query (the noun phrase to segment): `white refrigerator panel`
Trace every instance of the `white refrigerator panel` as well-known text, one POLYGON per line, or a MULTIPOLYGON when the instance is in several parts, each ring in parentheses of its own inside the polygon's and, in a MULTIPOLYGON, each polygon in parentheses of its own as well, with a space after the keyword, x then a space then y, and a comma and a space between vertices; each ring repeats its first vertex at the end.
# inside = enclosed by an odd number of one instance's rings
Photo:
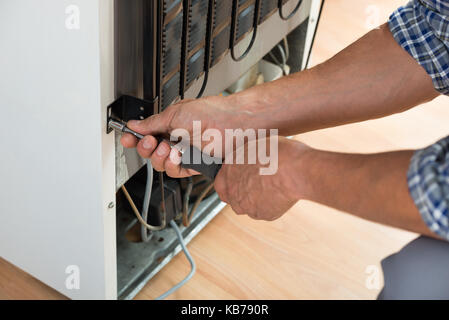
POLYGON ((113 0, 0 0, 0 103, 3 123, 0 127, 0 144, 2 152, 0 167, 0 255, 4 258, 71 298, 116 298, 115 210, 107 207, 114 199, 114 146, 113 135, 105 136, 105 108, 113 99, 113 0))

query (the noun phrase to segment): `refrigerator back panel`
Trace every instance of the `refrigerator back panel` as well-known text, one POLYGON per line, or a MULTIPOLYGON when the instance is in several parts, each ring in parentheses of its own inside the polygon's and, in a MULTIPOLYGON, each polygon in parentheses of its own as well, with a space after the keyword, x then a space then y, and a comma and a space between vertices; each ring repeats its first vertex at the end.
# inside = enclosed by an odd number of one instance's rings
MULTIPOLYGON (((151 44, 144 44, 145 47, 162 47, 161 67, 151 61, 143 60, 144 68, 144 78, 150 79, 156 78, 156 89, 152 94, 143 94, 151 100, 155 100, 160 94, 160 103, 162 109, 176 101, 191 87, 194 82, 203 76, 207 77, 210 68, 216 66, 229 52, 232 46, 236 46, 254 31, 256 23, 263 24, 269 16, 279 9, 277 0, 159 0, 153 8, 154 12, 147 12, 147 16, 153 15, 153 20, 157 21, 157 6, 162 5, 163 16, 162 27, 162 34, 158 34, 159 30, 153 30, 154 37, 144 37, 144 41, 151 41, 151 44), (158 38, 162 38, 161 43, 154 43, 158 38)), ((257 34, 254 36, 263 37, 263 35, 257 34)), ((161 27, 155 23, 155 28, 161 27)), ((282 0, 285 4, 287 0, 282 0)))

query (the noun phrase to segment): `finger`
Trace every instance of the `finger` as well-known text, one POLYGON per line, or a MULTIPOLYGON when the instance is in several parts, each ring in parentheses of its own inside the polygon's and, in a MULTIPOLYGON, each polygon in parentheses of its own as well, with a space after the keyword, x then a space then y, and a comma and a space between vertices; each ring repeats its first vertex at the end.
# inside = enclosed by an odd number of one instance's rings
POLYGON ((279 219, 280 217, 281 219, 282 214, 275 214, 277 215, 269 216, 263 220, 271 222, 279 219))
POLYGON ((140 156, 147 159, 151 157, 158 144, 157 139, 152 136, 145 136, 137 145, 137 150, 140 156))
POLYGON ((121 140, 120 141, 124 148, 134 148, 136 147, 138 142, 137 138, 132 135, 133 134, 125 133, 121 138, 121 140))
POLYGON ((214 184, 215 190, 222 201, 226 203, 229 203, 228 195, 228 191, 226 178, 226 174, 224 171, 226 170, 226 166, 223 166, 222 168, 217 175, 214 184))
POLYGON ((182 168, 181 163, 181 156, 179 152, 179 151, 174 148, 172 148, 172 149, 169 156, 166 160, 164 164, 164 167, 166 172, 170 177, 177 178, 182 178, 191 176, 196 175, 200 174, 199 173, 193 170, 187 169, 182 168))
POLYGON ((239 215, 246 215, 246 213, 239 205, 235 204, 231 204, 231 207, 236 214, 239 215))
POLYGON ((231 202, 231 206, 236 214, 239 215, 248 215, 249 212, 246 208, 244 204, 244 200, 238 198, 238 194, 235 193, 235 190, 231 190, 227 192, 230 194, 231 202))
POLYGON ((164 167, 167 174, 171 177, 176 178, 178 178, 187 177, 182 175, 181 160, 181 156, 178 150, 174 148, 172 148, 170 152, 169 157, 165 160, 164 167))
POLYGON ((161 172, 165 171, 165 162, 167 158, 168 158, 171 151, 171 149, 169 145, 165 142, 161 142, 151 156, 151 159, 154 169, 161 172))
POLYGON ((135 131, 143 135, 154 135, 166 133, 170 130, 169 129, 170 123, 173 117, 175 112, 175 108, 169 108, 160 114, 156 114, 143 120, 135 120, 129 121, 127 125, 130 129, 135 131))

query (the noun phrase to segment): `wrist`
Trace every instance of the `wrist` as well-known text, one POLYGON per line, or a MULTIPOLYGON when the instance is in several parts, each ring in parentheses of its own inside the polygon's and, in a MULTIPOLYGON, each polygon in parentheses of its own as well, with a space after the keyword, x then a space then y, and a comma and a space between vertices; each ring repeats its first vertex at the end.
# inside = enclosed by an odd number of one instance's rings
POLYGON ((313 197, 315 187, 315 174, 317 162, 321 151, 312 148, 298 141, 293 140, 289 140, 291 145, 288 154, 288 168, 285 173, 285 181, 286 183, 285 190, 291 190, 290 196, 297 201, 302 200, 311 200, 313 197))
POLYGON ((277 129, 273 120, 273 118, 277 111, 272 102, 272 98, 265 94, 263 89, 264 85, 260 85, 240 92, 227 97, 229 105, 232 105, 235 113, 241 119, 242 129, 246 129, 250 128, 257 129, 277 129))
POLYGON ((297 81, 298 75, 284 78, 271 82, 262 84, 243 91, 230 96, 229 97, 242 113, 242 117, 246 118, 245 123, 250 124, 253 128, 268 129, 278 129, 281 136, 288 136, 298 133, 298 113, 301 109, 298 102, 297 96, 300 91, 300 83, 297 81))

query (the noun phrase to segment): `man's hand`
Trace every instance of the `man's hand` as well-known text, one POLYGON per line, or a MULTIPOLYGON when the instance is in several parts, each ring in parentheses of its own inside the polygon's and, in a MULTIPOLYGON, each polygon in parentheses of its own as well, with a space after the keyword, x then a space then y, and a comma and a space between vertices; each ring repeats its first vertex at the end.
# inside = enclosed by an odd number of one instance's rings
MULTIPOLYGON (((194 121, 201 121, 201 134, 208 129, 216 129, 220 131, 222 137, 225 137, 224 129, 232 129, 252 127, 251 115, 246 110, 244 106, 257 103, 257 99, 248 99, 243 95, 227 97, 208 97, 196 100, 185 100, 169 107, 163 112, 148 118, 142 121, 131 121, 127 124, 129 128, 146 136, 138 143, 136 138, 130 134, 124 134, 121 140, 122 145, 127 148, 132 148, 137 147, 137 151, 142 157, 151 159, 154 168, 158 171, 166 171, 169 176, 178 178, 193 175, 195 171, 183 169, 176 164, 179 159, 179 154, 175 149, 171 149, 167 143, 163 142, 158 145, 155 135, 171 134, 174 129, 183 129, 189 132, 192 143, 197 138, 193 136, 193 125, 194 121)), ((207 145, 211 142, 201 142, 207 145)), ((201 149, 204 146, 195 146, 201 149)), ((223 140, 220 145, 224 146, 223 140)))
MULTIPOLYGON (((301 157, 311 149, 300 142, 279 137, 278 143, 278 169, 276 173, 272 175, 260 175, 260 169, 265 166, 258 164, 225 164, 217 176, 215 182, 215 189, 222 200, 231 205, 232 209, 238 214, 246 214, 253 219, 271 221, 279 218, 300 199, 303 188, 301 185, 304 181, 294 181, 297 173, 296 162, 301 161, 301 157)), ((250 150, 255 150, 254 145, 258 143, 257 141, 251 141, 236 151, 236 154, 250 150)), ((266 143, 270 144, 270 139, 266 139, 266 143)), ((269 156, 273 159, 273 154, 269 156)))
POLYGON ((414 151, 403 151, 374 154, 350 154, 322 151, 311 148, 297 141, 279 138, 278 169, 277 174, 264 176, 258 174, 262 165, 224 165, 215 181, 215 188, 221 199, 230 204, 237 214, 246 214, 255 219, 271 221, 280 217, 299 200, 310 200, 357 216, 372 221, 426 235, 436 237, 423 221, 409 193, 406 179, 409 163, 414 151))
MULTIPOLYGON (((228 97, 209 97, 193 101, 184 101, 169 107, 162 113, 140 122, 133 121, 128 124, 130 128, 144 135, 148 135, 138 145, 136 139, 130 135, 123 135, 122 143, 126 148, 136 147, 142 157, 151 159, 155 168, 160 171, 167 171, 168 175, 175 177, 184 177, 192 174, 192 171, 184 170, 169 160, 170 148, 167 143, 161 143, 157 149, 157 141, 153 136, 157 134, 167 134, 178 128, 187 129, 191 134, 194 119, 201 121, 202 131, 212 128, 220 130, 224 138, 224 129, 279 129, 279 135, 286 136, 308 131, 380 117, 403 111, 436 97, 438 93, 434 90, 431 79, 420 65, 395 42, 386 24, 372 31, 328 61, 312 69, 288 76, 276 81, 260 85, 228 97)), ((171 157, 177 160, 178 155, 173 151, 171 157)))

